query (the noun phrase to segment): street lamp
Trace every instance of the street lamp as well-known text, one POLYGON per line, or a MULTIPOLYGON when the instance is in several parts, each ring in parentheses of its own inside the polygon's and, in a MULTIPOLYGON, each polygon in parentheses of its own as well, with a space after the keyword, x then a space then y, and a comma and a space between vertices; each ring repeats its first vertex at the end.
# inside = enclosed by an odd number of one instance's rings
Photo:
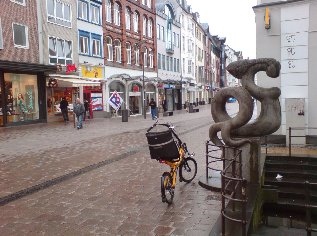
MULTIPOLYGON (((145 65, 144 56, 144 49, 142 52, 143 61, 142 72, 143 72, 142 75, 142 82, 143 98, 143 111, 144 119, 146 119, 146 106, 145 101, 146 97, 145 99, 146 94, 145 89, 145 75, 144 77, 145 70, 144 63, 145 65)), ((142 47, 144 43, 145 43, 147 42, 143 40, 138 43, 138 44, 141 50, 142 50, 142 47)))

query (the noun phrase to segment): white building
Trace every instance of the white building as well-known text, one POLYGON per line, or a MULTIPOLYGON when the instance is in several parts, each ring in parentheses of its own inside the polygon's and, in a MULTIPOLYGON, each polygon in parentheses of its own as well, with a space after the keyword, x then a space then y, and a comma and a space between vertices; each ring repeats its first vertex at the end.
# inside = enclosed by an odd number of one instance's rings
MULTIPOLYGON (((242 58, 241 52, 239 50, 238 52, 233 49, 227 45, 225 46, 226 60, 226 67, 231 63, 237 61, 241 58, 242 58)), ((233 76, 227 71, 226 72, 226 86, 230 87, 234 87, 239 85, 239 80, 233 76)))
MULTIPOLYGON (((316 135, 317 131, 309 128, 312 127, 317 127, 317 111, 315 102, 317 98, 316 90, 317 86, 317 67, 315 66, 317 59, 316 49, 317 45, 317 17, 315 13, 317 10, 317 2, 310 0, 284 1, 267 1, 258 1, 258 5, 253 8, 256 16, 256 29, 257 47, 256 58, 262 58, 267 57, 274 58, 281 62, 281 72, 279 78, 269 78, 263 73, 258 73, 258 85, 262 87, 271 87, 275 86, 281 88, 281 94, 280 98, 282 114, 282 123, 281 128, 274 134, 278 135, 287 136, 289 127, 305 127, 306 129, 297 135, 305 135, 308 140, 316 135)), ((299 140, 300 143, 305 140, 299 140)))

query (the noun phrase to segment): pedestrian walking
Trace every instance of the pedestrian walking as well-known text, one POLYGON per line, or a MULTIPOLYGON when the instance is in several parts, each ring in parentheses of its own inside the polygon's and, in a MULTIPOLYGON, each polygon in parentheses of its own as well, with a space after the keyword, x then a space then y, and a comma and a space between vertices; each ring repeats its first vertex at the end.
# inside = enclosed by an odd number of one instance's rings
POLYGON ((63 117, 65 123, 67 123, 69 121, 68 112, 68 105, 69 105, 66 99, 66 97, 63 97, 60 103, 60 107, 63 117))
POLYGON ((85 109, 84 118, 84 122, 86 119, 87 113, 88 115, 88 119, 90 119, 89 108, 89 103, 87 99, 85 99, 84 104, 85 109))
POLYGON ((83 127, 83 116, 85 112, 85 108, 83 102, 82 104, 79 98, 77 98, 73 108, 73 111, 76 116, 77 120, 77 129, 82 129, 83 127))
POLYGON ((152 121, 153 119, 154 121, 157 117, 157 105, 153 98, 151 98, 151 100, 149 104, 149 105, 151 108, 152 121))

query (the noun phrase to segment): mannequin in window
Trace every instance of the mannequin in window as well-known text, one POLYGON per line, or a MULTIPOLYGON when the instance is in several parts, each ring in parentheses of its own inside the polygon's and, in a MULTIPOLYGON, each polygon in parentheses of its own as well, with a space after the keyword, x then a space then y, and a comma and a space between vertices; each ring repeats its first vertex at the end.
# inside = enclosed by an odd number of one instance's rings
POLYGON ((20 93, 18 93, 17 102, 17 106, 19 110, 20 115, 23 115, 21 116, 20 116, 20 120, 23 121, 25 116, 25 113, 27 113, 27 108, 22 94, 20 93))

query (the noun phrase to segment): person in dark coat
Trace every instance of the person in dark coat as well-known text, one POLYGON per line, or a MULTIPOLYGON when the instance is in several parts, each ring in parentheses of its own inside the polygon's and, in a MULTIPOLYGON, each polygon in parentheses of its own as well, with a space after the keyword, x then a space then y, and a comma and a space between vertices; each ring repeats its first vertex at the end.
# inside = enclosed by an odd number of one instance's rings
POLYGON ((88 100, 85 100, 84 103, 85 110, 84 117, 84 122, 86 119, 87 112, 88 113, 88 117, 90 120, 89 109, 89 104, 88 100))
POLYGON ((69 122, 68 111, 68 103, 66 99, 66 97, 63 97, 60 103, 60 107, 63 117, 65 124, 68 120, 69 122))
POLYGON ((83 102, 82 104, 79 98, 77 98, 76 101, 75 105, 74 103, 73 111, 76 116, 77 120, 77 129, 82 129, 83 127, 83 116, 85 112, 85 108, 83 102))
POLYGON ((152 118, 153 120, 157 118, 157 105, 153 98, 151 98, 151 100, 149 104, 149 105, 151 108, 151 112, 152 118))

